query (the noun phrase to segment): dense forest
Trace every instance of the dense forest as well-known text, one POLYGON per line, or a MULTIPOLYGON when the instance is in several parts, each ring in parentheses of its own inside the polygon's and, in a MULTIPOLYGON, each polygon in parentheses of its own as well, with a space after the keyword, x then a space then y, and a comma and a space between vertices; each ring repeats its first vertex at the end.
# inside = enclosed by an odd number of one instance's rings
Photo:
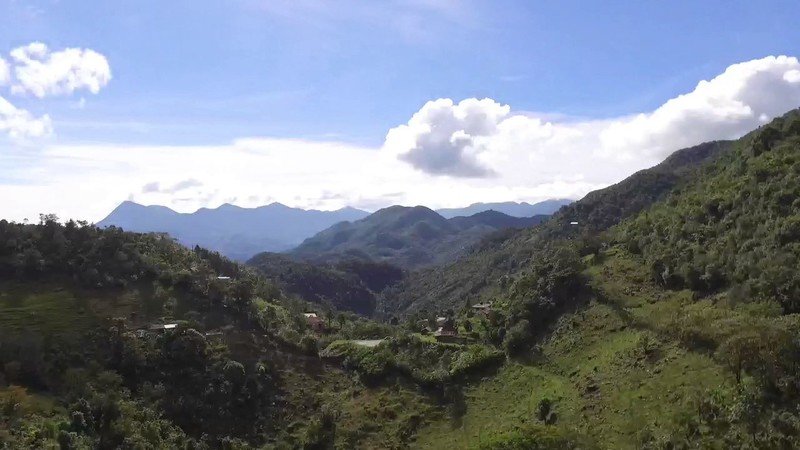
POLYGON ((294 259, 286 255, 264 252, 255 256, 248 261, 248 265, 254 268, 267 278, 272 280, 287 292, 308 301, 321 304, 338 310, 355 312, 369 317, 374 313, 377 302, 376 295, 387 287, 401 281, 406 274, 403 270, 388 263, 374 262, 368 259, 347 259, 328 264, 314 264, 294 259))

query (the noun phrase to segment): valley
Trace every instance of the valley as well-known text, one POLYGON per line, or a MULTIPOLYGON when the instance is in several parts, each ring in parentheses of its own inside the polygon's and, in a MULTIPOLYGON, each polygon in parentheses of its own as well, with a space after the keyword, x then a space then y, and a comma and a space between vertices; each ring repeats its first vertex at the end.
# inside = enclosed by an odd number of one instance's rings
POLYGON ((556 449, 792 448, 800 444, 800 416, 797 411, 799 367, 796 258, 800 257, 800 234, 796 233, 800 135, 800 112, 793 111, 737 140, 712 142, 676 152, 660 164, 557 210, 551 217, 514 218, 494 211, 447 219, 427 208, 390 207, 356 221, 337 224, 286 254, 262 252, 243 264, 201 247, 187 248, 162 233, 137 233, 42 216, 39 224, 0 223, 0 441, 9 448, 361 448, 556 449))

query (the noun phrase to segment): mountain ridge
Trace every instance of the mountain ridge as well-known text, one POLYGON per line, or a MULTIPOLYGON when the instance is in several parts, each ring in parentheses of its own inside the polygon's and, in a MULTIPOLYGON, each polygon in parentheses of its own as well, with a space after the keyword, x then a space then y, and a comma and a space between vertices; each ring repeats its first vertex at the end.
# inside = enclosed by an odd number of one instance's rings
POLYGON ((467 206, 459 208, 440 208, 435 211, 447 219, 460 216, 469 216, 480 212, 492 210, 506 214, 515 217, 531 217, 537 215, 552 215, 563 206, 573 203, 575 200, 562 198, 564 199, 550 199, 535 203, 519 202, 499 202, 473 203, 467 206))
POLYGON ((146 232, 166 232, 183 244, 189 246, 199 245, 221 253, 233 259, 243 261, 262 251, 285 251, 299 244, 303 239, 340 221, 357 219, 366 216, 367 212, 351 208, 343 208, 335 211, 305 210, 291 207, 275 202, 255 208, 246 208, 226 203, 216 208, 201 208, 191 213, 181 213, 160 205, 143 205, 126 200, 96 225, 100 227, 114 225, 129 231, 146 232))
POLYGON ((535 225, 545 220, 548 216, 542 215, 526 218, 513 217, 496 211, 485 211, 466 217, 461 216, 447 219, 432 209, 422 206, 407 207, 394 205, 380 210, 364 218, 351 222, 341 222, 307 239, 288 254, 304 260, 322 262, 353 257, 394 264, 407 269, 416 269, 451 261, 489 233, 510 228, 522 228, 535 225))
MULTIPOLYGON (((357 220, 369 216, 369 212, 350 206, 328 211, 324 210, 296 208, 277 202, 251 208, 225 203, 213 208, 203 207, 191 212, 179 212, 162 205, 146 205, 127 200, 121 203, 96 225, 100 227, 116 226, 126 230, 140 232, 166 232, 183 245, 191 246, 198 245, 221 253, 235 260, 244 261, 261 252, 286 252, 300 245, 306 239, 340 222, 357 220)), ((569 201, 554 199, 534 204, 510 202, 500 203, 475 203, 465 208, 440 210, 453 217, 472 214, 457 214, 461 212, 497 210, 512 210, 510 216, 515 217, 527 207, 551 212, 569 201)), ((436 211, 426 208, 430 212, 436 211)))

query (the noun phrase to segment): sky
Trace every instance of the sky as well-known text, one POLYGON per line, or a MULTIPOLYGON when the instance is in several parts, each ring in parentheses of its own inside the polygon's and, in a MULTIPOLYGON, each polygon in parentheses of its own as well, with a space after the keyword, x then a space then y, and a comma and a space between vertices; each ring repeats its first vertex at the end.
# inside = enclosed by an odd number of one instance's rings
POLYGON ((183 212, 230 203, 250 208, 276 201, 301 208, 333 209, 350 206, 373 210, 393 204, 457 207, 477 202, 578 198, 659 162, 675 150, 710 140, 735 138, 800 104, 800 27, 795 26, 800 6, 796 1, 674 1, 670 2, 461 0, 196 0, 190 1, 0 0, 0 218, 21 221, 49 212, 65 218, 99 221, 123 200, 164 205, 183 212))

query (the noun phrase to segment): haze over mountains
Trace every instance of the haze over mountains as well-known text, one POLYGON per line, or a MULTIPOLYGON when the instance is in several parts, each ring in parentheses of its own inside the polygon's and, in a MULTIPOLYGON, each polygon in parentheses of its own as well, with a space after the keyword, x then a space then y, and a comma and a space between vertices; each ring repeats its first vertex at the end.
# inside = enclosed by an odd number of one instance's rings
POLYGON ((221 253, 233 259, 244 260, 261 251, 285 251, 299 244, 302 240, 339 222, 359 219, 368 216, 368 212, 349 207, 334 211, 304 210, 275 203, 255 208, 244 208, 228 204, 212 209, 202 208, 193 213, 179 213, 163 206, 144 206, 126 200, 96 225, 103 227, 112 225, 120 227, 127 231, 146 232, 166 232, 188 247, 198 245, 221 253))
MULTIPOLYGON (((167 232, 185 246, 197 245, 219 252, 232 259, 244 261, 261 252, 285 252, 299 245, 305 240, 341 222, 355 221, 370 216, 369 212, 350 207, 332 211, 308 210, 290 207, 277 203, 254 208, 245 208, 225 203, 217 208, 202 208, 192 213, 179 213, 167 207, 158 205, 146 206, 126 200, 96 225, 101 227, 116 226, 128 231, 143 232, 167 232)), ((441 216, 431 210, 424 208, 437 217, 436 221, 493 210, 499 212, 470 221, 460 220, 457 226, 449 228, 446 233, 453 234, 458 227, 459 233, 471 227, 471 237, 463 242, 472 242, 477 236, 496 229, 512 227, 524 227, 526 223, 538 223, 539 220, 529 221, 515 219, 538 215, 551 214, 561 206, 572 201, 561 199, 532 204, 511 202, 499 203, 476 203, 465 208, 440 210, 441 216), (478 229, 472 225, 482 225, 478 229)))
POLYGON ((464 208, 443 208, 435 211, 447 219, 459 216, 470 216, 485 211, 491 210, 503 213, 510 216, 517 217, 530 217, 538 215, 550 215, 555 213, 560 208, 573 202, 575 200, 565 199, 552 199, 532 204, 523 202, 474 203, 464 208))

